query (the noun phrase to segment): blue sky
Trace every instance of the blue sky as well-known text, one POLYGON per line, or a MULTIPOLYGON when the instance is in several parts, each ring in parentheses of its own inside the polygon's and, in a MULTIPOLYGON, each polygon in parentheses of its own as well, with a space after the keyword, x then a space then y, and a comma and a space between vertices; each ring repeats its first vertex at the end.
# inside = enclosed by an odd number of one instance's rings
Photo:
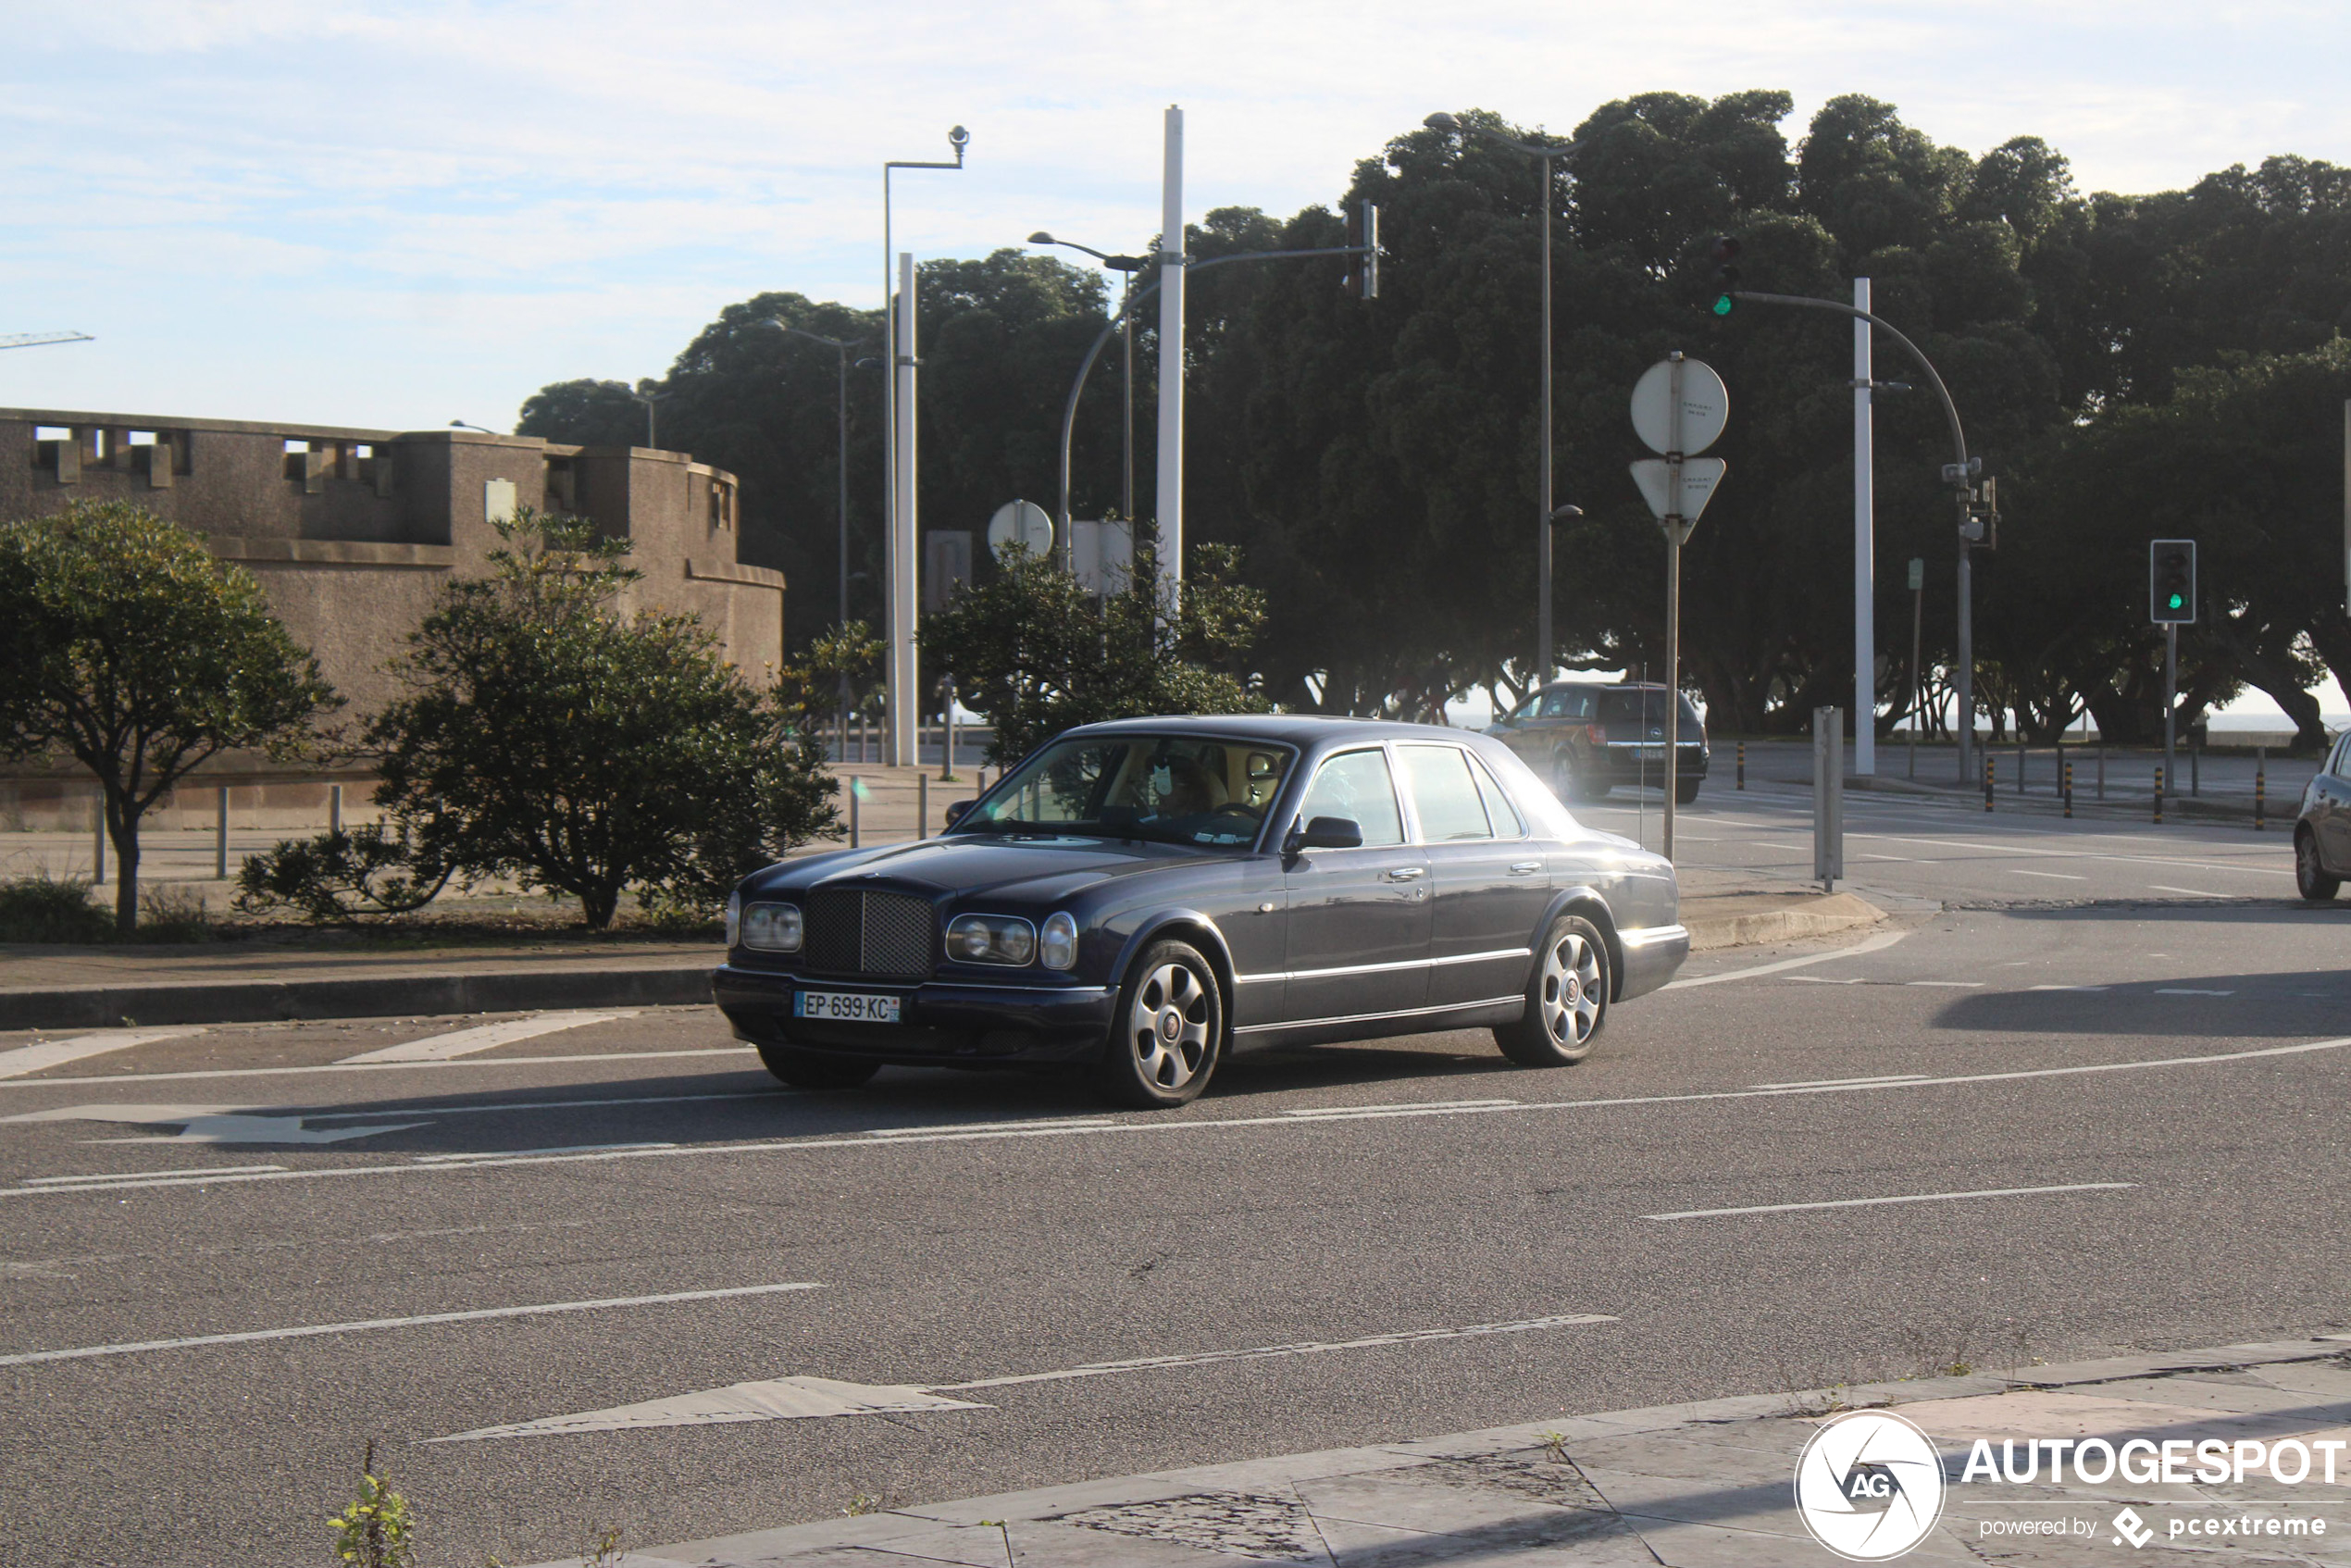
POLYGON ((1977 151, 2021 131, 2046 135, 2070 155, 2084 188, 2154 190, 2277 151, 2351 161, 2351 101, 2308 62, 2342 57, 2351 34, 2344 7, 2319 5, 1681 3, 1661 6, 1213 1, 826 6, 192 0, 56 7, 4 0, 9 47, 0 66, 0 331, 78 328, 98 342, 0 354, 0 404, 413 428, 461 418, 504 429, 529 391, 562 377, 654 375, 720 306, 766 286, 869 304, 880 293, 879 161, 943 156, 950 123, 973 131, 969 170, 904 179, 898 239, 922 255, 979 254, 1045 227, 1111 248, 1155 230, 1160 109, 1181 101, 1190 127, 1188 211, 1241 203, 1285 214, 1341 190, 1350 165, 1434 109, 1481 106, 1563 131, 1601 101, 1640 91, 1787 87, 1798 99, 1792 134, 1825 96, 1854 90, 1886 98, 1940 140, 1977 151))

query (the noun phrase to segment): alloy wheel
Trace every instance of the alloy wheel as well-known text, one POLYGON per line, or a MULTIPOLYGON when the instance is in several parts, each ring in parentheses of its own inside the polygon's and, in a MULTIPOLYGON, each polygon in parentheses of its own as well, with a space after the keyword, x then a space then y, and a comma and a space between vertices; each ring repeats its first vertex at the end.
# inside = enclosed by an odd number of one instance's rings
POLYGON ((1589 1039, 1599 1020, 1600 1003, 1595 994, 1601 983, 1599 957, 1592 944, 1577 932, 1570 931, 1563 934, 1544 956, 1541 1004, 1544 1027, 1557 1044, 1573 1049, 1589 1039))
POLYGON ((1164 1090, 1179 1089, 1203 1068, 1210 1048, 1211 997, 1198 976, 1183 964, 1164 964, 1151 972, 1135 990, 1128 1034, 1142 1076, 1164 1090))

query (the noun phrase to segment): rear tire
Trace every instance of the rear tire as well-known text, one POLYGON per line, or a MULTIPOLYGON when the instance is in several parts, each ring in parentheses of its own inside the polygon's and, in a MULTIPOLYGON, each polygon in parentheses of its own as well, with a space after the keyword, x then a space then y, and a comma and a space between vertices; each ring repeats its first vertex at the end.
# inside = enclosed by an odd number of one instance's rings
POLYGON ((765 1066, 778 1081, 790 1087, 806 1090, 845 1089, 859 1087, 870 1080, 880 1070, 877 1063, 822 1056, 783 1045, 757 1042, 756 1047, 765 1066))
POLYGON ((2307 828, 2296 833, 2295 840, 2295 862, 2297 889, 2302 899, 2317 902, 2332 900, 2340 890, 2341 878, 2325 871, 2319 853, 2315 834, 2307 828))
POLYGON ((1177 940, 1154 943, 1135 961, 1117 1000, 1111 1034, 1097 1076, 1102 1095, 1115 1103, 1139 1109, 1170 1109, 1198 1098, 1220 1062, 1225 1027, 1223 1000, 1214 971, 1197 949, 1177 940))
POLYGON ((1595 924, 1581 915, 1561 915, 1553 921, 1536 952, 1524 1015, 1517 1022, 1493 1029, 1499 1047, 1511 1061, 1526 1067, 1561 1067, 1578 1064, 1590 1053, 1606 1021, 1611 987, 1608 949, 1595 924))

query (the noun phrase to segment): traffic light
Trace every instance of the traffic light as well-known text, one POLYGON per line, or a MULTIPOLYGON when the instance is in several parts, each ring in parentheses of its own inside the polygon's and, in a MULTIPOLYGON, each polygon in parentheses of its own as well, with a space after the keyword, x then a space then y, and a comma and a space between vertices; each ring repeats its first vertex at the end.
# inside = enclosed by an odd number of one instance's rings
POLYGON ((1713 240, 1710 248, 1710 257, 1713 264, 1712 286, 1716 295, 1711 306, 1712 313, 1719 317, 1728 317, 1735 307, 1735 292, 1740 287, 1741 274, 1736 263, 1742 247, 1737 238, 1721 234, 1713 240))
POLYGON ((2183 624, 2196 621, 2196 543, 2189 540, 2157 540, 2150 542, 2150 619, 2157 624, 2183 624))
POLYGON ((1348 217, 1347 245, 1360 248, 1357 255, 1350 256, 1344 286, 1350 294, 1360 299, 1373 299, 1378 297, 1378 207, 1366 200, 1348 217))

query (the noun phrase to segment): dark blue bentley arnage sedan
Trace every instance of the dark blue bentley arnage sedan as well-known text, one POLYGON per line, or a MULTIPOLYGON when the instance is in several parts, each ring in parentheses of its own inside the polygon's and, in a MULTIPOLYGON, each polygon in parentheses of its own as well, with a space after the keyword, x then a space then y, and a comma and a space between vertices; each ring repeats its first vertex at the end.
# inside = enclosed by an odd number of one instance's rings
POLYGON ((1611 1005, 1664 985, 1688 952, 1671 864, 1620 837, 1582 828, 1506 745, 1482 735, 1440 728, 1321 716, 1255 716, 1127 720, 1071 729, 1039 748, 976 802, 958 803, 941 838, 796 858, 745 878, 727 908, 728 962, 713 977, 717 1005, 779 1080, 806 1089, 854 1087, 887 1064, 988 1066, 1062 1063, 1089 1066, 1112 1099, 1140 1107, 1177 1106, 1199 1095, 1226 1052, 1264 1046, 1487 1027, 1508 1057, 1528 1066, 1572 1065, 1590 1052, 1611 1005))

